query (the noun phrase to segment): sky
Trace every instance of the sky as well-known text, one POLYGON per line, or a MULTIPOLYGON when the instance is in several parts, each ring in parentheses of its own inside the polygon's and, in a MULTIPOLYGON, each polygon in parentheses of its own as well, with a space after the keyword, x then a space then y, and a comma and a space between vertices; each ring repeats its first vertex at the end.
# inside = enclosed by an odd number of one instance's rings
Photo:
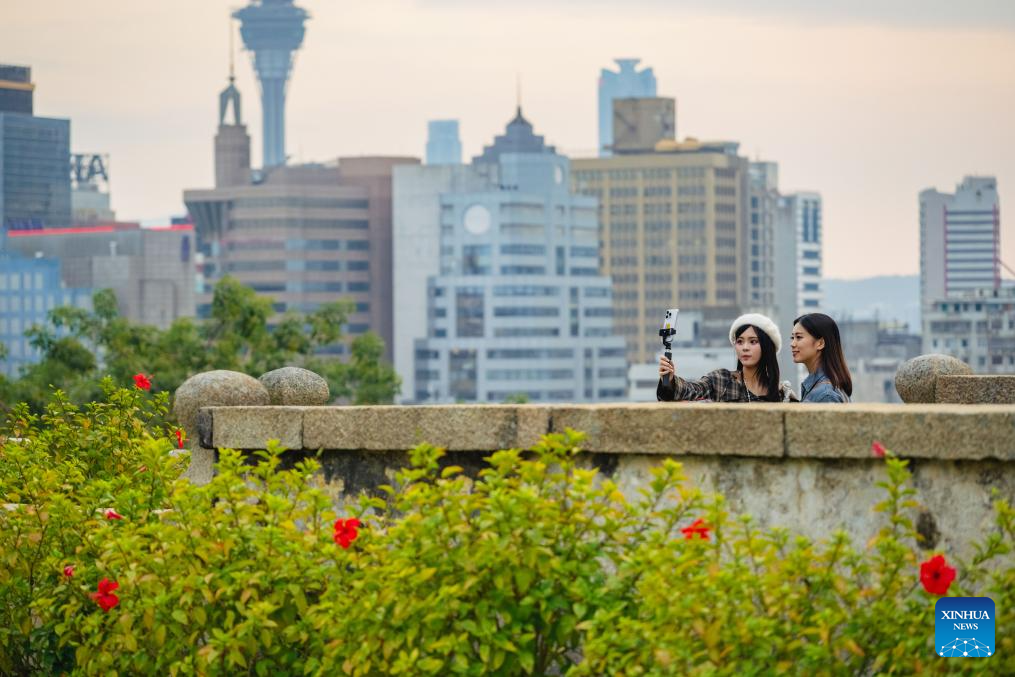
MULTIPOLYGON (((781 190, 818 190, 824 199, 825 277, 842 278, 916 274, 919 269, 918 191, 932 187, 951 192, 966 174, 996 175, 1001 195, 1002 258, 1015 269, 1015 2, 1008 0, 827 0, 370 0, 296 0, 312 14, 290 83, 287 107, 287 151, 294 161, 326 161, 353 155, 424 155, 427 119, 459 118, 465 158, 478 154, 513 116, 520 79, 523 113, 557 150, 575 157, 593 155, 597 144, 597 78, 617 58, 636 57, 656 72, 659 95, 677 98, 677 136, 739 141, 743 155, 779 163, 781 190)), ((183 189, 211 187, 218 98, 229 73, 231 13, 244 0, 101 0, 4 0, 0 15, 0 62, 32 66, 36 115, 71 118, 72 152, 109 153, 113 205, 119 219, 161 222, 183 211, 183 189)), ((236 36, 236 72, 256 164, 261 156, 259 95, 250 60, 236 36)))

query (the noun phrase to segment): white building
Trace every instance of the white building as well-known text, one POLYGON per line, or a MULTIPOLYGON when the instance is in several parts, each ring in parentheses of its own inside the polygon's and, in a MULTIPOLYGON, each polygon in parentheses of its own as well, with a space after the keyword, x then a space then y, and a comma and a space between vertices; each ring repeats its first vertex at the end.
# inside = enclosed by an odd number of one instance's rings
POLYGON ((967 176, 952 195, 932 189, 923 190, 919 195, 920 213, 921 307, 925 309, 939 300, 979 289, 997 289, 1000 285, 1000 221, 996 178, 967 176))
POLYGON ((798 299, 797 306, 798 314, 820 311, 824 300, 822 285, 823 236, 822 229, 822 200, 820 194, 815 192, 797 192, 783 197, 784 204, 795 227, 797 235, 797 285, 798 299))
POLYGON ((1015 287, 1007 286, 994 289, 980 289, 931 301, 924 308, 924 321, 923 352, 949 354, 969 364, 977 374, 1002 374, 1015 373, 1015 287))
POLYGON ((570 193, 570 161, 545 145, 519 111, 502 135, 468 166, 400 167, 394 173, 394 226, 395 366, 403 381, 401 402, 498 401, 521 394, 531 401, 596 401, 625 399, 627 373, 624 340, 613 332, 611 282, 599 274, 597 200, 570 193))

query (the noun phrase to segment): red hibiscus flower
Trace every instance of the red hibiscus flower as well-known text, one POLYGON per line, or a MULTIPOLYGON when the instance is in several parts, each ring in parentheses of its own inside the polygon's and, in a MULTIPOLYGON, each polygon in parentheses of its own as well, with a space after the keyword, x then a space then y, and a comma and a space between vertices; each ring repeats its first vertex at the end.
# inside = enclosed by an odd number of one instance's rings
POLYGON ((133 379, 136 387, 142 390, 148 391, 151 387, 151 382, 148 376, 147 376, 142 373, 139 373, 134 375, 133 379))
POLYGON ((873 441, 871 447, 871 451, 872 455, 878 458, 884 458, 886 454, 886 448, 878 441, 873 441))
POLYGON ((122 520, 123 516, 118 513, 114 510, 110 508, 105 511, 104 515, 106 519, 111 520, 122 520))
POLYGON ((111 581, 107 578, 103 578, 98 585, 98 592, 91 594, 92 599, 96 601, 105 613, 119 604, 119 597, 113 593, 120 586, 115 581, 111 581))
POLYGON ((177 441, 178 448, 182 449, 184 447, 183 436, 183 431, 180 429, 176 429, 175 433, 177 441))
POLYGON ((356 518, 345 519, 339 519, 335 522, 333 539, 342 549, 347 549, 353 541, 357 538, 358 534, 357 530, 362 523, 356 518))
POLYGON ((948 566, 943 555, 937 555, 927 561, 922 563, 920 569, 920 579, 924 588, 928 593, 936 595, 945 595, 956 575, 956 570, 948 566))
POLYGON ((63 572, 64 576, 69 578, 74 575, 74 565, 68 565, 64 567, 63 572))
POLYGON ((699 518, 688 527, 680 529, 684 535, 686 540, 693 540, 697 536, 703 540, 709 540, 709 535, 710 527, 705 523, 703 519, 699 518))

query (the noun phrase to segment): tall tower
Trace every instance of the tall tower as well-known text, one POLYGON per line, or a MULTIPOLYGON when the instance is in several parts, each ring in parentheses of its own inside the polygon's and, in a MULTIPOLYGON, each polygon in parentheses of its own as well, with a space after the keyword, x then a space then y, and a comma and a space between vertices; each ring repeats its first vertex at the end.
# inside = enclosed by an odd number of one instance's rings
POLYGON ((220 93, 219 120, 218 130, 215 137, 215 187, 242 185, 249 183, 250 177, 250 137, 242 120, 240 94, 234 83, 235 79, 231 67, 228 87, 220 93), (232 109, 233 119, 230 124, 227 120, 230 106, 232 109))
POLYGON ((233 14, 241 23, 241 34, 246 48, 254 53, 254 66, 261 85, 263 121, 263 166, 268 167, 285 164, 285 102, 287 81, 292 67, 292 53, 300 47, 304 38, 304 22, 309 16, 305 10, 294 5, 292 0, 251 0, 251 4, 233 14))
POLYGON ((599 117, 599 156, 604 157, 612 156, 613 132, 613 103, 615 99, 630 98, 650 98, 656 96, 656 79, 652 68, 636 69, 641 59, 615 59, 620 71, 602 69, 598 83, 599 117))

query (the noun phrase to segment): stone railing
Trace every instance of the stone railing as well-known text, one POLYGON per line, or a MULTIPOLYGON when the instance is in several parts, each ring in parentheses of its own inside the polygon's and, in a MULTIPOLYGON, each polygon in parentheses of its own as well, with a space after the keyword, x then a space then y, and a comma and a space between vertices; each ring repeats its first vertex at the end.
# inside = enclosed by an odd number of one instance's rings
MULTIPOLYGON (((320 453, 321 480, 338 500, 391 482, 394 471, 408 462, 407 449, 424 441, 448 449, 448 461, 474 474, 485 464, 483 459, 498 449, 531 447, 544 434, 571 428, 586 433, 584 456, 632 496, 651 479, 650 469, 664 456, 681 461, 692 483, 725 494, 731 511, 752 513, 761 524, 783 526, 818 539, 845 527, 861 545, 874 535, 882 519, 871 510, 885 495, 876 483, 886 478, 883 462, 871 454, 873 440, 909 459, 919 502, 917 525, 927 547, 969 555, 971 542, 982 538, 991 528, 994 495, 1015 500, 1015 404, 856 404, 842 405, 671 403, 584 405, 480 405, 351 407, 313 406, 295 389, 279 391, 278 376, 260 380, 224 371, 197 376, 178 390, 175 409, 188 434, 192 456, 189 478, 197 483, 211 480, 216 448, 261 449, 270 438, 281 441, 290 460, 320 453)), ((984 392, 982 377, 958 375, 936 379, 935 398, 969 391, 984 392)), ((282 382, 296 383, 305 376, 291 370, 282 382)))

